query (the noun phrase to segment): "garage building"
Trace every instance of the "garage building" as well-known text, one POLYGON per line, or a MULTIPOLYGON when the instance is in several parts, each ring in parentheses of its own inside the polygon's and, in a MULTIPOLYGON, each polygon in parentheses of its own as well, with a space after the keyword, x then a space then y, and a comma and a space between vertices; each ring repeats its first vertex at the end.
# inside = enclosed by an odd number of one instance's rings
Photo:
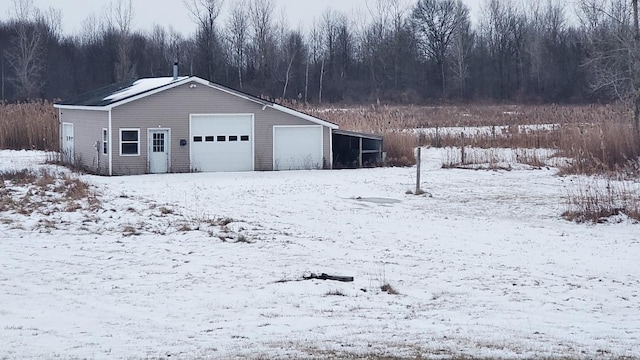
POLYGON ((274 103, 195 77, 165 77, 144 79, 111 85, 71 100, 54 104, 59 110, 62 155, 65 161, 102 175, 130 175, 151 173, 247 171, 331 169, 333 165, 332 131, 338 129, 337 125, 274 103))

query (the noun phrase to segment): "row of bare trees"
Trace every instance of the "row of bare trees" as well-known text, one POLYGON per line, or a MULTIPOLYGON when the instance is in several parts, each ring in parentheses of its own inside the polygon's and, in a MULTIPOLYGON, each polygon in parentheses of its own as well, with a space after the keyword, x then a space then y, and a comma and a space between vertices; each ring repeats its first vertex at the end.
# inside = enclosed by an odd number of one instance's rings
POLYGON ((11 101, 33 98, 67 98, 113 83, 141 77, 170 76, 173 61, 179 61, 181 75, 195 75, 235 88, 267 97, 317 103, 330 102, 421 102, 471 100, 575 102, 636 96, 640 118, 640 63, 634 0, 584 0, 575 9, 555 0, 526 1, 522 6, 510 0, 484 0, 482 15, 472 23, 468 7, 460 0, 367 0, 362 14, 350 15, 329 9, 305 28, 292 28, 283 15, 277 14, 275 0, 182 0, 197 28, 195 34, 187 36, 159 25, 147 33, 134 30, 135 17, 130 0, 114 0, 101 17, 88 17, 79 33, 69 36, 62 34, 62 17, 57 9, 37 9, 30 0, 14 0, 14 10, 10 18, 0 22, 1 99, 11 101))

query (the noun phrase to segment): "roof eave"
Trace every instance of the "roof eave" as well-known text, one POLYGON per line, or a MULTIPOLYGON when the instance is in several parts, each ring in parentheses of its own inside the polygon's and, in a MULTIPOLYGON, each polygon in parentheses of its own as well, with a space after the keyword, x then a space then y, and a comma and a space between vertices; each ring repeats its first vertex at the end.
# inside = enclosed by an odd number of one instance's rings
POLYGON ((78 110, 99 111, 108 111, 112 108, 109 106, 82 106, 78 105, 58 104, 53 104, 54 108, 66 110, 78 110))

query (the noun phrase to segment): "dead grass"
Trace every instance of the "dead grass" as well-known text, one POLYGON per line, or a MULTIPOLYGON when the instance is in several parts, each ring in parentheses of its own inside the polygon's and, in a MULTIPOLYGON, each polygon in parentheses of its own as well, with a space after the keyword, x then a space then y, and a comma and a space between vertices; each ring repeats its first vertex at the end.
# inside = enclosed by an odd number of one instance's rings
POLYGON ((611 105, 466 105, 426 106, 380 106, 337 108, 310 108, 298 107, 300 110, 333 122, 348 130, 358 130, 376 133, 381 133, 389 129, 409 129, 430 128, 496 126, 511 126, 515 130, 517 125, 528 124, 535 125, 554 124, 592 124, 606 122, 629 122, 629 111, 624 105, 618 104, 611 105))
POLYGON ((36 212, 46 215, 56 211, 73 212, 83 209, 94 210, 100 207, 100 203, 96 195, 87 183, 72 175, 53 172, 47 169, 38 170, 11 170, 0 172, 0 211, 14 212, 18 214, 27 215, 36 212))
POLYGON ((383 134, 384 135, 383 150, 386 154, 385 164, 388 166, 411 166, 416 164, 416 160, 414 154, 414 148, 418 145, 416 137, 409 134, 397 132, 388 132, 383 134))
POLYGON ((636 177, 640 174, 638 170, 640 155, 640 136, 635 134, 630 124, 620 122, 616 123, 603 123, 592 125, 583 125, 565 132, 560 155, 573 159, 570 163, 561 168, 561 174, 582 174, 591 175, 600 174, 617 175, 636 177))
POLYGON ((393 286, 386 282, 380 287, 381 291, 388 293, 386 294, 394 295, 398 295, 400 294, 393 286))
POLYGON ((122 232, 123 236, 128 237, 133 236, 137 236, 141 235, 141 233, 135 226, 129 225, 125 225, 124 227, 123 225, 122 232))
POLYGON ((12 104, 0 102, 0 149, 30 150, 58 151, 59 147, 59 134, 58 115, 52 103, 45 101, 31 101, 24 103, 12 104))
MULTIPOLYGON (((420 106, 380 106, 341 108, 299 108, 301 110, 336 123, 343 129, 384 135, 384 150, 387 154, 387 165, 405 166, 414 164, 413 147, 419 146, 529 149, 554 149, 559 151, 559 155, 575 159, 562 169, 563 174, 622 174, 633 176, 639 175, 640 137, 635 136, 630 125, 628 108, 621 104, 605 105, 569 105, 565 106, 547 105, 536 106, 511 105, 443 106, 432 107, 420 106)), ((541 159, 525 155, 519 161, 535 167, 546 166, 541 159)))
POLYGON ((602 181, 594 180, 589 182, 579 182, 575 188, 568 193, 568 198, 563 216, 567 220, 582 223, 586 222, 599 223, 610 221, 612 217, 625 216, 636 221, 640 221, 640 196, 629 187, 625 182, 602 181))
POLYGON ((331 290, 327 292, 326 291, 325 296, 337 296, 346 297, 347 295, 341 291, 339 290, 331 290))

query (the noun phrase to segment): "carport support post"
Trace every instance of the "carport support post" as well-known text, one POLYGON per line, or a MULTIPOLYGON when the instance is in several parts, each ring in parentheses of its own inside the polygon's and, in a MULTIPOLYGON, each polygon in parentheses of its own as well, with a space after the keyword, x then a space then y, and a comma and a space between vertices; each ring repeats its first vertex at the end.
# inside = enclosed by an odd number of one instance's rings
POLYGON ((416 183, 416 187, 415 194, 417 195, 421 194, 420 183, 421 185, 421 147, 417 147, 416 152, 417 170, 416 183))
POLYGON ((361 137, 359 137, 359 168, 363 168, 363 138, 361 137))

